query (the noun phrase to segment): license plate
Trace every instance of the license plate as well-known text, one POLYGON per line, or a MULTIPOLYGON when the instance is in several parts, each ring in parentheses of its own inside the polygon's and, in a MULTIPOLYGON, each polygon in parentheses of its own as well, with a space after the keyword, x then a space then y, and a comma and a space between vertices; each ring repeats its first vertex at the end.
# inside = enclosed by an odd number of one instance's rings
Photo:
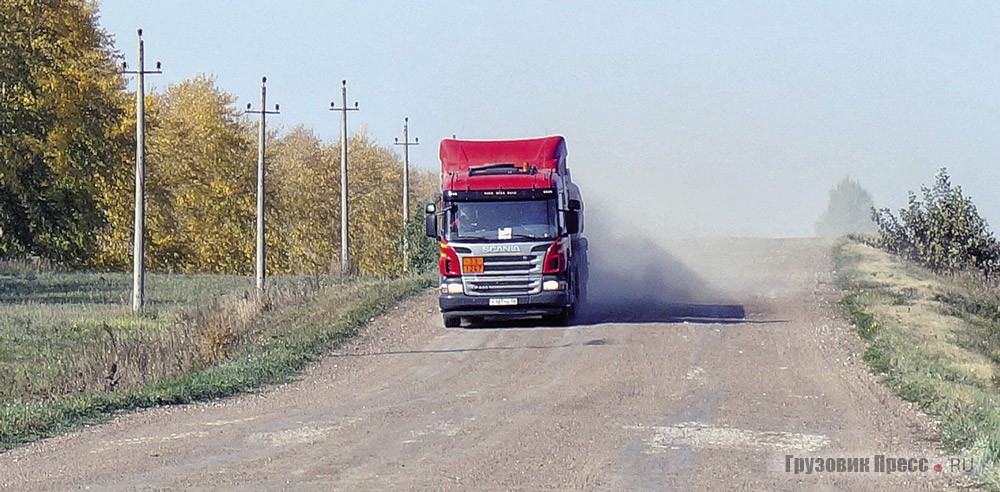
POLYGON ((477 257, 471 256, 469 257, 462 257, 462 273, 484 273, 484 257, 477 257))
POLYGON ((504 306, 517 305, 517 298, 489 298, 489 306, 504 306))

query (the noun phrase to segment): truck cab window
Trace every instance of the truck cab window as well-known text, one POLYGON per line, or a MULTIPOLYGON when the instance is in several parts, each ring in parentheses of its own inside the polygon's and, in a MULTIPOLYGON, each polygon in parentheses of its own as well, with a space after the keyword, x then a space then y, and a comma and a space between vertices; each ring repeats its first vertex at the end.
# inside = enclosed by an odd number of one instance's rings
POLYGON ((505 240, 509 238, 500 231, 510 229, 509 239, 516 240, 550 239, 559 235, 556 219, 556 206, 554 198, 545 200, 532 200, 481 202, 474 201, 456 202, 446 209, 446 219, 449 226, 447 230, 446 239, 450 241, 460 241, 464 239, 487 240, 505 240))

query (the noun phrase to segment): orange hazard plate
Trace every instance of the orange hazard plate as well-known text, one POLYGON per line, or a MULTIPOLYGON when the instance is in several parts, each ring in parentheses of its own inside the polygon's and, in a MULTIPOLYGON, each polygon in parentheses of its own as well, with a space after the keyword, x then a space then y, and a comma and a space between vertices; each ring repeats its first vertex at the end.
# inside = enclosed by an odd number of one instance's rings
POLYGON ((462 269, 463 273, 484 273, 484 257, 463 257, 462 260, 462 269))

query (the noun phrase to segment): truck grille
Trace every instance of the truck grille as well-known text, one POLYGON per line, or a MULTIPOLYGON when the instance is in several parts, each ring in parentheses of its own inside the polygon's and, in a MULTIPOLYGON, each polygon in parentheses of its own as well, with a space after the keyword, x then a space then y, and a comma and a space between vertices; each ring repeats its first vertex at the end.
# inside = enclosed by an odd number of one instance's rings
POLYGON ((518 278, 508 277, 493 279, 481 276, 477 278, 470 278, 464 279, 466 293, 471 296, 511 296, 537 294, 541 289, 541 278, 517 277, 518 278))
POLYGON ((540 254, 533 252, 525 255, 511 255, 485 256, 483 262, 483 273, 467 275, 463 276, 464 289, 467 295, 474 296, 510 296, 538 294, 541 290, 541 265, 543 260, 544 252, 540 254))
POLYGON ((520 255, 516 256, 491 256, 484 257, 484 273, 501 272, 504 274, 527 274, 540 272, 541 259, 535 255, 520 255))

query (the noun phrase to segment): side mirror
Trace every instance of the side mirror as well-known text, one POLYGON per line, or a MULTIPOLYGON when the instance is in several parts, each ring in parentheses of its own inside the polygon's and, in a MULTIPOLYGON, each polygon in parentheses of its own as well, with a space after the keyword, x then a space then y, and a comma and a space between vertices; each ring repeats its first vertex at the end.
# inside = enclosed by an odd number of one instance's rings
POLYGON ((579 214, 576 210, 573 210, 565 212, 565 221, 566 227, 568 234, 578 234, 580 231, 580 219, 579 214))
POLYGON ((582 204, 580 200, 574 199, 570 199, 568 202, 568 209, 574 211, 579 210, 582 208, 582 204))
POLYGON ((432 202, 425 205, 425 234, 429 237, 438 238, 436 207, 432 202))

